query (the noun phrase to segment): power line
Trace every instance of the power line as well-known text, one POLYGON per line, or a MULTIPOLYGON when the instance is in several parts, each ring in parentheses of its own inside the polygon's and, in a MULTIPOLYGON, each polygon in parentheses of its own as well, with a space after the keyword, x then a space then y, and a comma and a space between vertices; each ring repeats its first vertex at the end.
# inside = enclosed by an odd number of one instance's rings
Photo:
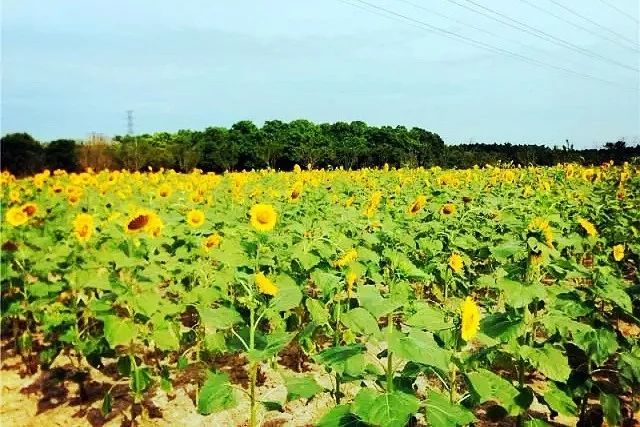
POLYGON ((546 53, 546 51, 542 49, 536 47, 522 42, 518 40, 506 37, 495 33, 478 26, 473 25, 433 10, 407 0, 397 0, 410 5, 418 9, 428 12, 432 14, 462 25, 472 28, 482 33, 489 35, 493 37, 517 44, 530 50, 534 50, 541 51, 546 53))
POLYGON ((574 10, 555 0, 547 0, 559 7, 580 18, 610 33, 615 35, 621 39, 627 41, 625 42, 631 43, 635 47, 637 46, 637 42, 627 38, 624 36, 608 28, 589 18, 582 15, 574 10))
POLYGON ((613 9, 617 11, 621 14, 627 17, 632 20, 638 24, 639 22, 637 18, 636 18, 619 8, 605 0, 599 0, 603 3, 613 9))
POLYGON ((590 57, 599 59, 629 70, 635 72, 640 72, 640 70, 590 51, 572 43, 552 35, 506 15, 502 13, 471 0, 465 0, 465 1, 494 14, 517 24, 517 26, 509 23, 501 19, 465 5, 456 0, 446 0, 461 7, 489 18, 491 19, 532 35, 541 39, 564 47, 590 57))
POLYGON ((621 47, 631 49, 637 52, 640 52, 637 48, 622 44, 616 40, 604 35, 594 32, 587 28, 583 26, 545 9, 528 0, 519 0, 526 4, 542 12, 566 23, 582 30, 595 36, 602 38, 615 44, 621 47))
MULTIPOLYGON (((510 51, 502 48, 493 46, 441 28, 382 7, 363 0, 354 0, 360 3, 366 5, 371 8, 384 12, 390 16, 400 18, 414 24, 418 24, 421 29, 431 32, 435 32, 447 38, 454 38, 465 43, 491 51, 495 53, 502 54, 522 60, 529 63, 544 67, 562 71, 585 78, 590 79, 597 80, 611 85, 628 88, 618 83, 614 82, 594 76, 551 64, 510 51)), ((344 3, 354 6, 354 3, 344 0, 338 0, 344 3)))

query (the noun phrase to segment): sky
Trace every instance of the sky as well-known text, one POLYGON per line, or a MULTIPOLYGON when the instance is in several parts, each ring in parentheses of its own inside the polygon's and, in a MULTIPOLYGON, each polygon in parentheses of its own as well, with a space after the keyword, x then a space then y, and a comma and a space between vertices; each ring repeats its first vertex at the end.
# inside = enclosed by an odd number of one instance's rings
POLYGON ((133 110, 135 134, 230 125, 245 118, 261 124, 264 120, 305 118, 317 122, 362 120, 372 125, 418 126, 440 134, 446 143, 501 142, 561 145, 568 138, 576 148, 591 148, 622 138, 631 143, 640 143, 640 87, 639 1, 633 0, 226 0, 165 1, 3 0, 2 5, 2 43, 1 134, 27 131, 42 142, 59 138, 85 138, 93 131, 111 136, 127 132, 126 110, 133 110), (473 8, 510 24, 506 25, 468 9, 473 8))

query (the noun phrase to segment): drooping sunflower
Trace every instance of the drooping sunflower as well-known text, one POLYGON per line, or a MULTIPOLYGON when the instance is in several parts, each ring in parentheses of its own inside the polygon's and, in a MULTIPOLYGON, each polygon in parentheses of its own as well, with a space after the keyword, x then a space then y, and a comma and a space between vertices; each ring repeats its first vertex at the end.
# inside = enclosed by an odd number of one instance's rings
POLYGON ((83 213, 79 213, 76 217, 73 224, 74 228, 74 233, 77 239, 81 242, 87 242, 91 237, 93 233, 94 229, 94 224, 93 217, 89 214, 83 213))
POLYGON ((220 235, 216 233, 217 234, 214 234, 210 235, 203 239, 202 245, 203 249, 207 252, 211 249, 220 245, 222 239, 220 235))
POLYGON ((261 272, 258 272, 255 276, 255 282, 260 292, 264 294, 274 296, 278 293, 279 289, 274 283, 261 272))
POLYGON ((594 224, 587 220, 583 218, 579 218, 578 222, 580 225, 585 231, 589 237, 597 237, 597 230, 594 224))
POLYGON ((464 266, 464 262, 462 257, 457 253, 452 253, 449 258, 448 260, 448 264, 451 269, 457 274, 461 273, 462 270, 464 266))
POLYGON ((445 216, 450 216, 456 213, 456 206, 452 203, 447 203, 442 206, 439 213, 445 216))
POLYGON ((623 244, 619 244, 614 246, 612 251, 613 253, 614 260, 618 262, 622 260, 624 256, 625 249, 623 244))
POLYGON ((22 211, 30 218, 34 216, 37 212, 38 211, 38 207, 35 203, 29 202, 30 203, 25 203, 22 207, 22 211))
POLYGON ((347 287, 347 292, 348 298, 351 298, 353 289, 353 287, 357 279, 357 276, 355 272, 351 271, 350 271, 346 274, 345 279, 345 280, 347 287))
POLYGON ((205 217, 204 212, 203 212, 199 210, 192 209, 194 210, 190 210, 187 214, 187 223, 192 227, 199 227, 203 225, 205 221, 205 217))
POLYGON ((478 307, 474 300, 469 295, 463 303, 461 309, 462 320, 461 327, 461 335, 464 341, 468 341, 476 335, 479 329, 480 317, 480 312, 478 307))
POLYGON ((14 227, 20 226, 26 223, 29 218, 27 214, 23 211, 21 207, 13 207, 9 209, 8 208, 5 218, 10 225, 14 227))
POLYGON ((539 233, 547 246, 553 249, 553 232, 550 225, 548 221, 540 217, 537 217, 532 220, 528 226, 527 231, 530 233, 539 233))
POLYGON ((415 200, 409 207, 408 212, 410 215, 414 215, 418 213, 424 206, 426 203, 426 196, 422 195, 419 195, 415 200))
POLYGON ((250 223, 252 227, 259 231, 269 231, 273 229, 276 223, 277 219, 277 213, 273 206, 269 204, 255 204, 250 210, 250 223))

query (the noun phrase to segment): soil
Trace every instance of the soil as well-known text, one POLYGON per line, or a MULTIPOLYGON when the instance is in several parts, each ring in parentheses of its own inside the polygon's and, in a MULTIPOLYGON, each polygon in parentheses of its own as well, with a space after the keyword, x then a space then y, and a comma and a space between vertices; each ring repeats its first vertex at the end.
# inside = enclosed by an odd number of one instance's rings
MULTIPOLYGON (((234 354, 219 356, 207 362, 218 370, 227 373, 236 390, 237 405, 231 409, 207 416, 197 414, 195 401, 198 387, 204 379, 204 365, 192 364, 172 377, 173 391, 166 392, 157 387, 151 389, 145 401, 134 403, 130 396, 127 381, 117 376, 114 361, 105 361, 105 368, 99 371, 89 366, 76 367, 69 356, 59 356, 49 369, 41 370, 36 363, 26 363, 8 346, 3 345, 2 362, 0 369, 0 425, 4 427, 49 426, 74 426, 113 427, 124 426, 247 426, 250 402, 244 391, 247 385, 247 361, 243 356, 234 354), (110 390, 112 397, 112 411, 105 416, 102 412, 103 396, 110 390), (78 385, 81 381, 85 384, 82 392, 78 385)), ((260 368, 258 392, 260 401, 285 402, 281 408, 268 411, 260 404, 258 417, 261 427, 299 426, 313 426, 327 410, 335 406, 334 398, 326 391, 308 400, 302 399, 286 402, 287 391, 282 376, 285 371, 287 375, 312 375, 320 385, 328 389, 333 388, 332 377, 311 362, 295 343, 281 351, 278 364, 263 364, 260 368)), ((515 418, 495 419, 496 407, 488 402, 476 411, 477 427, 506 427, 515 425, 515 418)), ((576 426, 577 419, 558 416, 552 418, 545 406, 534 401, 529 415, 546 420, 553 427, 576 426)), ((342 386, 346 402, 360 390, 360 384, 349 383, 342 386)), ((407 425, 420 426, 425 424, 423 414, 418 414, 407 425)), ((603 415, 596 410, 589 416, 599 426, 603 415)), ((640 426, 628 420, 624 427, 640 426)))

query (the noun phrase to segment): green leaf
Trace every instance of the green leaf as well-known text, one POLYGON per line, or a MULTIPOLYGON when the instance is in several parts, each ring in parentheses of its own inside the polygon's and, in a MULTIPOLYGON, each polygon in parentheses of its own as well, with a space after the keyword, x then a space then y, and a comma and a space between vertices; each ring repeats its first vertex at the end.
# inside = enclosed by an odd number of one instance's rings
POLYGON ((526 408, 521 408, 517 402, 517 398, 520 394, 518 390, 507 380, 492 372, 483 369, 466 374, 472 388, 479 398, 479 403, 483 403, 487 401, 495 401, 505 408, 511 415, 516 415, 526 408))
POLYGON ((518 315, 513 315, 505 313, 496 313, 484 317, 480 323, 480 329, 483 333, 492 338, 498 339, 505 342, 518 337, 524 333, 524 325, 523 318, 518 315))
POLYGON ((443 311, 429 304, 421 304, 417 306, 417 311, 407 319, 406 323, 407 325, 425 329, 432 332, 437 332, 441 330, 449 329, 453 327, 453 323, 446 315, 443 311))
POLYGON ((267 335, 265 348, 260 349, 253 349, 248 352, 248 358, 249 362, 257 362, 266 360, 280 352, 291 340, 295 335, 295 333, 277 332, 267 335))
POLYGON ((212 332, 221 329, 226 329, 231 328, 234 324, 242 322, 242 318, 234 309, 223 306, 214 309, 204 306, 198 306, 197 308, 201 321, 207 330, 212 332))
POLYGON ((112 396, 110 391, 107 391, 104 396, 101 408, 102 416, 106 416, 111 412, 112 408, 112 396))
POLYGON ((426 413, 430 426, 435 427, 450 427, 467 425, 475 420, 473 413, 460 405, 450 402, 449 397, 433 390, 429 390, 426 403, 426 413))
POLYGON ((158 348, 162 350, 175 350, 179 349, 179 339, 175 331, 167 321, 163 323, 158 325, 154 325, 154 329, 153 331, 152 338, 158 348))
POLYGON ((292 376, 290 377, 285 377, 285 383, 287 390, 287 400, 292 400, 300 398, 308 399, 325 390, 317 383, 313 377, 309 376, 298 377, 292 376))
POLYGON ((342 323, 353 332, 360 335, 370 335, 379 334, 380 330, 376 320, 368 311, 363 308, 359 307, 342 314, 342 323))
POLYGON ((330 318, 329 311, 323 303, 316 299, 311 298, 307 298, 305 303, 312 320, 318 325, 322 325, 328 323, 330 318))
POLYGON ((285 275, 281 275, 276 279, 276 283, 279 288, 277 293, 271 301, 269 308, 274 311, 281 312, 297 307, 300 303, 302 299, 302 293, 291 277, 285 275))
POLYGON ((392 392, 379 395, 372 403, 368 404, 369 395, 366 407, 355 409, 356 405, 354 401, 354 413, 366 422, 376 426, 387 427, 404 427, 408 421, 410 416, 419 410, 420 404, 418 399, 411 395, 397 391, 392 392))
POLYGON ((506 303, 515 308, 523 307, 531 303, 534 299, 543 300, 546 294, 542 284, 538 283, 528 285, 508 278, 501 277, 496 279, 496 288, 497 288, 503 291, 506 303))
POLYGON ((315 266, 320 262, 321 258, 316 255, 312 253, 308 252, 298 251, 300 252, 296 252, 294 258, 299 261, 304 270, 309 270, 315 266))
POLYGON ((145 367, 135 367, 131 372, 130 388, 137 396, 141 396, 148 388, 152 382, 151 374, 149 368, 145 367))
POLYGON ((365 427, 366 425, 359 420, 355 415, 351 413, 351 405, 345 404, 334 407, 325 414, 322 417, 316 424, 317 427, 365 427))
POLYGON ((531 363, 532 366, 548 378, 555 381, 561 382, 565 382, 568 378, 571 372, 571 368, 569 366, 567 357, 558 349, 548 344, 540 348, 534 348, 523 344, 519 348, 520 355, 531 363))
POLYGON ((197 406, 197 410, 199 414, 206 415, 217 412, 233 407, 236 404, 232 386, 229 382, 228 374, 224 373, 216 373, 209 371, 205 382, 199 392, 197 406))
POLYGON ((595 329, 583 334, 576 334, 574 337, 574 343, 588 354, 591 359, 598 365, 603 364, 618 348, 618 344, 616 334, 612 331, 602 328, 595 329))
POLYGON ((497 261, 502 262, 507 262, 510 257, 524 250, 524 245, 518 241, 513 240, 511 241, 507 241, 500 244, 489 249, 493 256, 497 261))
POLYGON ((578 416, 578 410, 577 406, 570 396, 559 388, 554 382, 550 381, 547 384, 547 390, 544 394, 544 399, 550 408, 563 415, 570 416, 578 416))
POLYGON ((391 312, 402 305, 400 302, 392 300, 388 298, 383 298, 380 294, 379 290, 374 286, 370 285, 360 285, 358 288, 357 295, 360 305, 370 312, 376 319, 391 312))
POLYGON ((359 343, 342 346, 330 347, 322 351, 313 357, 316 362, 320 364, 329 366, 330 367, 338 363, 342 363, 352 357, 363 353, 366 348, 363 344, 359 343))
POLYGON ((626 292, 624 283, 620 280, 608 277, 604 283, 598 283, 595 289, 597 294, 602 298, 616 305, 624 310, 628 313, 633 313, 633 308, 631 298, 626 292))
POLYGON ((129 319, 126 319, 111 315, 109 315, 104 317, 104 335, 110 347, 114 348, 119 345, 128 345, 134 340, 137 334, 137 328, 133 321, 129 319))
POLYGON ((622 418, 621 411, 620 400, 615 394, 600 393, 600 400, 606 421, 609 426, 616 426, 621 425, 622 418))
POLYGON ((329 297, 336 292, 337 289, 341 288, 342 285, 341 278, 333 274, 317 269, 311 273, 311 278, 312 280, 322 292, 325 297, 329 297))
POLYGON ((407 336, 403 336, 399 331, 392 335, 389 341, 389 349, 399 357, 414 362, 434 367, 444 372, 448 372, 451 353, 448 351, 439 347, 431 333, 417 330, 411 330, 407 336))

